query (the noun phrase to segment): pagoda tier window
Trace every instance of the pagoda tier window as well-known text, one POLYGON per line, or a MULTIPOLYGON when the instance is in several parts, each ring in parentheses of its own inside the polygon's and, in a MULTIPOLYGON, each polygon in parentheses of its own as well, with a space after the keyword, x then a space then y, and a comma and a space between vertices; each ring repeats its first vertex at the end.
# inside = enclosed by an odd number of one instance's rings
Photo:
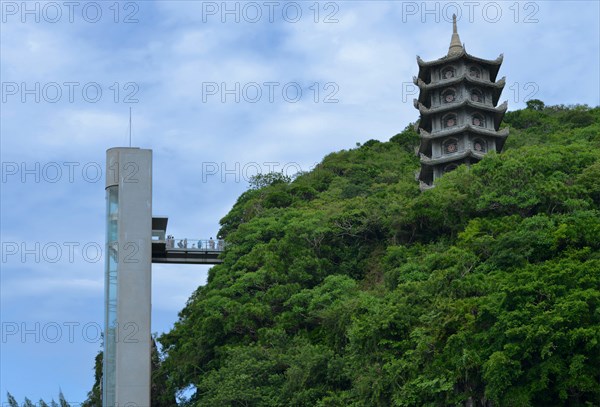
POLYGON ((482 77, 481 72, 481 71, 478 67, 474 66, 471 66, 469 69, 469 75, 470 77, 479 79, 482 77))
POLYGON ((478 138, 473 140, 473 149, 475 152, 484 153, 487 151, 487 144, 484 139, 478 138))
POLYGON ((457 118, 456 114, 452 113, 453 114, 448 114, 443 117, 442 120, 442 128, 448 128, 453 127, 457 125, 457 118))
POLYGON ((458 168, 458 165, 456 164, 450 164, 445 167, 444 168, 443 172, 446 173, 450 172, 458 168))
POLYGON ((449 66, 444 68, 441 71, 441 79, 450 79, 455 77, 456 76, 456 72, 454 68, 455 67, 449 66))
POLYGON ((451 138, 444 141, 443 146, 443 153, 446 154, 450 154, 454 153, 458 151, 458 140, 454 138, 451 138))
POLYGON ((474 114, 472 117, 472 124, 475 126, 481 127, 485 127, 485 121, 482 115, 480 114, 474 114))
POLYGON ((470 93, 470 99, 475 102, 483 103, 484 102, 484 98, 482 93, 480 90, 476 89, 472 89, 470 93))
POLYGON ((444 91, 441 96, 442 102, 443 104, 447 103, 451 103, 456 101, 456 93, 454 89, 448 89, 444 91))

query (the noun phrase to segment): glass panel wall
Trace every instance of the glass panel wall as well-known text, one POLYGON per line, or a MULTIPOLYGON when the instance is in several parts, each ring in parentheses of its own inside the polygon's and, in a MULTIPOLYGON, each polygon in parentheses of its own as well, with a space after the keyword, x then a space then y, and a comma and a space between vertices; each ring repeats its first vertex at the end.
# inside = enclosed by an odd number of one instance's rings
POLYGON ((103 398, 103 407, 115 407, 116 376, 116 344, 118 331, 117 318, 117 290, 118 286, 117 281, 118 259, 118 185, 107 187, 106 199, 107 203, 106 249, 105 268, 105 302, 106 306, 105 313, 104 347, 103 368, 103 382, 102 386, 103 398))

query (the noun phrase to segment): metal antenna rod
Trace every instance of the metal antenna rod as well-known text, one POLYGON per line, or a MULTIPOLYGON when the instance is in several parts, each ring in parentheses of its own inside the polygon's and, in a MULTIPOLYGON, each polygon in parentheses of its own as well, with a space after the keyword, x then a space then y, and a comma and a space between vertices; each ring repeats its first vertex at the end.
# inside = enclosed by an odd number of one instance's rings
POLYGON ((132 107, 130 107, 129 110, 129 147, 131 147, 132 131, 132 107))

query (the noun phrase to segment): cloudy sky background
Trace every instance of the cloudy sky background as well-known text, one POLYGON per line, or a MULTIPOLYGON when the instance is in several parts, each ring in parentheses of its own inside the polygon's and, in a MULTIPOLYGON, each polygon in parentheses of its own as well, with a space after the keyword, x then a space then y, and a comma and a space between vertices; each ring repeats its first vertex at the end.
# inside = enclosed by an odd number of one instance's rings
MULTIPOLYGON (((176 236, 215 237, 221 219, 248 185, 246 177, 258 171, 309 169, 325 155, 373 139, 385 141, 417 119, 412 78, 417 72, 416 54, 429 61, 446 55, 451 35, 451 14, 459 14, 458 31, 470 54, 489 59, 505 53, 500 75, 508 78, 501 100, 508 100, 510 110, 524 107, 527 99, 538 98, 549 104, 599 104, 600 11, 597 1, 474 2, 436 3, 384 1, 288 2, 227 2, 230 13, 225 15, 222 2, 177 1, 77 2, 73 9, 61 2, 27 2, 28 14, 20 2, 2 1, 0 48, 2 93, 1 114, 1 305, 0 402, 5 403, 8 390, 20 401, 56 398, 60 387, 69 402, 83 402, 93 382, 93 362, 100 345, 97 329, 103 325, 103 255, 95 250, 104 245, 104 173, 105 149, 129 144, 129 107, 133 112, 133 145, 154 150, 153 214, 169 216, 169 232, 176 236)), ((193 289, 205 282, 208 266, 153 266, 153 332, 168 331, 193 289)))

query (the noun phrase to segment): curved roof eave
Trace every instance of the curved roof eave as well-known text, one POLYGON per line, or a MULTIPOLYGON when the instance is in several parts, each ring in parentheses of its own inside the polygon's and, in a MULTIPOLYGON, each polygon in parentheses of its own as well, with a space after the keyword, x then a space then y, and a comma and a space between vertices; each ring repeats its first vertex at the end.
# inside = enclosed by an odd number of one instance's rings
POLYGON ((418 101, 418 99, 414 99, 413 103, 419 111, 421 115, 425 116, 441 112, 450 111, 467 106, 472 107, 470 108, 485 110, 493 113, 497 115, 501 114, 503 116, 507 109, 507 100, 498 106, 489 106, 482 103, 474 102, 468 99, 464 99, 457 103, 450 103, 438 106, 432 108, 428 108, 418 101))
POLYGON ((453 62, 461 59, 462 58, 485 65, 495 66, 499 66, 502 64, 504 56, 502 53, 494 60, 489 60, 477 57, 469 54, 463 50, 462 52, 455 54, 445 56, 435 60, 429 61, 425 61, 417 55, 417 62, 420 67, 431 67, 446 63, 453 62))
POLYGON ((430 158, 424 155, 425 154, 420 154, 420 160, 421 164, 426 165, 436 165, 461 160, 465 158, 470 157, 480 160, 485 156, 485 153, 479 153, 469 149, 462 152, 437 158, 430 158))
POLYGON ((465 125, 459 126, 433 133, 428 132, 420 127, 419 130, 419 134, 422 139, 431 140, 439 138, 447 137, 452 135, 459 134, 465 132, 471 132, 480 135, 492 137, 504 138, 508 137, 509 133, 509 128, 504 128, 500 130, 493 130, 471 125, 470 123, 465 125))

